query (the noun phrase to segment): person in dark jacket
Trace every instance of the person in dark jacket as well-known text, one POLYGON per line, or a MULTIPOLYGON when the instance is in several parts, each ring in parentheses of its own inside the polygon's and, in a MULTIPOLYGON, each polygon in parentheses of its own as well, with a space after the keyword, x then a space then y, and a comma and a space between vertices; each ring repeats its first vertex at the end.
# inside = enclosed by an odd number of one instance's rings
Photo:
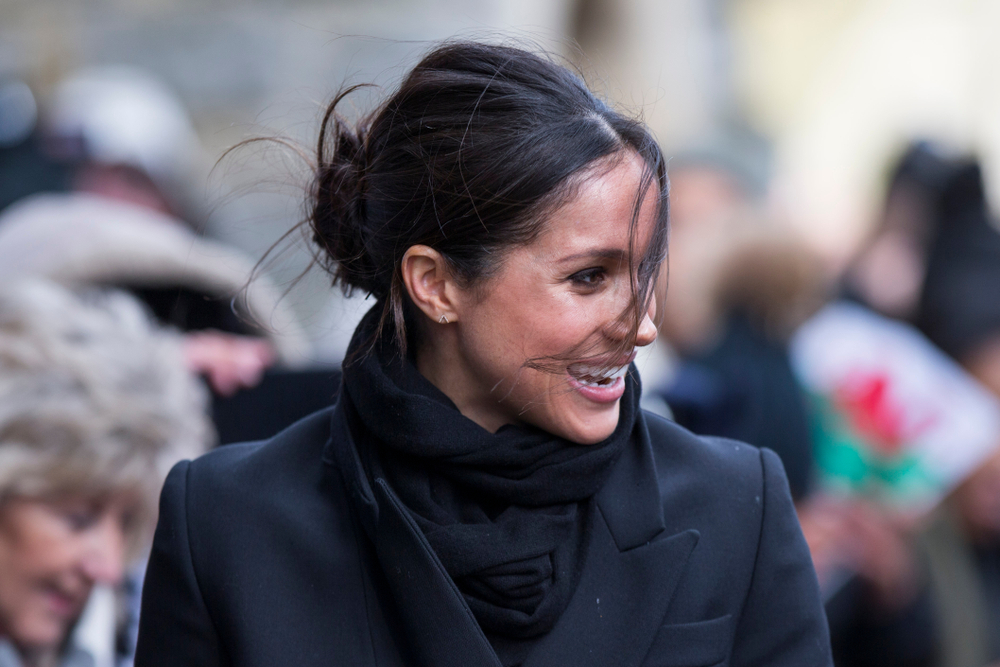
POLYGON ((337 284, 377 298, 351 341, 338 402, 265 442, 229 446, 173 469, 162 494, 159 522, 144 590, 136 666, 420 665, 429 667, 603 665, 830 665, 829 640, 815 576, 777 455, 739 442, 701 437, 638 409, 641 386, 632 362, 636 348, 654 340, 652 289, 666 249, 668 186, 662 154, 646 128, 598 101, 577 77, 544 57, 511 47, 459 42, 437 47, 424 57, 387 101, 352 129, 330 106, 321 131, 310 225, 337 284))

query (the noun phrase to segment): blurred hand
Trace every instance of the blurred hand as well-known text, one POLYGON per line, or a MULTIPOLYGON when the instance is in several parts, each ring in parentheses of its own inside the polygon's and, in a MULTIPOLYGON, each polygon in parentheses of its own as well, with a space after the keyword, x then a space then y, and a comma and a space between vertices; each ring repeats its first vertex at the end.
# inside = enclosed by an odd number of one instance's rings
POLYGON ((816 496, 796 508, 821 586, 827 584, 831 575, 842 569, 853 571, 867 583, 875 596, 874 602, 887 612, 902 608, 919 593, 920 573, 912 546, 913 523, 911 519, 899 515, 874 503, 862 500, 839 500, 816 496))
POLYGON ((913 544, 914 523, 912 519, 899 515, 891 510, 871 502, 861 500, 851 503, 846 523, 850 537, 849 544, 854 567, 870 586, 874 595, 874 600, 884 611, 891 612, 902 608, 911 602, 920 592, 921 579, 913 544))
POLYGON ((212 389, 219 395, 230 396, 240 389, 254 386, 259 383, 264 371, 275 362, 275 351, 269 342, 258 338, 229 334, 216 331, 204 331, 186 334, 184 345, 184 352, 187 365, 190 370, 206 377, 212 389))
POLYGON ((989 543, 1000 539, 1000 447, 996 452, 980 465, 953 493, 952 501, 959 514, 964 529, 969 539, 975 543, 989 543))
POLYGON ((846 511, 843 504, 821 497, 815 497, 801 503, 797 508, 798 516, 813 562, 821 587, 825 587, 829 583, 831 575, 840 568, 851 567, 845 548, 847 533, 846 511))
POLYGON ((976 345, 972 352, 962 359, 963 365, 981 382, 996 395, 1000 397, 1000 334, 994 334, 985 341, 976 345))

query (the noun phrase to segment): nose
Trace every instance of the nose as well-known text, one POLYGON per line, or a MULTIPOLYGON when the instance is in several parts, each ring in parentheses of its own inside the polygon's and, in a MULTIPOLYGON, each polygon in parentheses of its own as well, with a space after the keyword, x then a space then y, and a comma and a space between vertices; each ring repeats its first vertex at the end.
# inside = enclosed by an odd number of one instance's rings
POLYGON ((81 563, 83 573, 89 580, 99 583, 114 585, 118 584, 124 576, 124 565, 125 537, 122 525, 115 516, 105 516, 93 531, 88 546, 81 563))
POLYGON ((656 309, 655 299, 651 299, 649 306, 644 314, 639 326, 636 337, 636 346, 647 346, 654 342, 657 336, 657 329, 653 321, 655 317, 656 309))
MULTIPOLYGON (((635 333, 635 345, 640 347, 650 345, 657 337, 657 329, 654 323, 656 309, 655 300, 651 299, 635 333)), ((619 317, 609 322, 605 328, 606 335, 613 339, 625 341, 630 334, 632 323, 619 317)))

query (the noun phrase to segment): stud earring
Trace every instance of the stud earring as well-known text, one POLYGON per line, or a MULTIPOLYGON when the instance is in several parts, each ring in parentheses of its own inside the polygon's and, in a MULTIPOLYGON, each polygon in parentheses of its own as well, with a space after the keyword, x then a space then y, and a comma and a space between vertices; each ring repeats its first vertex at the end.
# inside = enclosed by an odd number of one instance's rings
POLYGON ((439 319, 439 323, 443 324, 447 324, 450 322, 449 321, 446 315, 442 314, 439 319))

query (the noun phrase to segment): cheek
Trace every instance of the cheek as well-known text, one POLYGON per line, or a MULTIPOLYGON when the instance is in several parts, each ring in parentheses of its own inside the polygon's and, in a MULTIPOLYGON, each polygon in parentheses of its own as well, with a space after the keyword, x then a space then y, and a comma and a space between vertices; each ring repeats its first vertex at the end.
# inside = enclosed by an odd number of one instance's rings
POLYGON ((552 294, 540 289, 528 290, 516 296, 512 294, 502 300, 493 311, 495 315, 484 323, 493 329, 497 338, 503 337, 508 342, 507 346, 523 353, 522 363, 525 359, 541 356, 556 356, 565 354, 586 341, 593 334, 595 327, 596 304, 582 304, 580 298, 571 294, 552 294))
POLYGON ((44 596, 47 583, 60 576, 71 559, 67 553, 66 545, 42 521, 31 526, 4 526, 0 531, 0 635, 7 634, 19 643, 35 645, 55 644, 63 639, 68 626, 66 621, 50 613, 44 596))
POLYGON ((34 512, 0 525, 0 570, 5 574, 16 573, 17 578, 27 582, 36 582, 60 575, 72 569, 81 551, 81 541, 66 526, 62 520, 47 512, 34 512))
POLYGON ((16 644, 39 647, 53 647, 62 643, 69 631, 72 621, 54 614, 48 609, 45 601, 34 589, 27 589, 9 600, 0 598, 0 634, 10 637, 16 644))

